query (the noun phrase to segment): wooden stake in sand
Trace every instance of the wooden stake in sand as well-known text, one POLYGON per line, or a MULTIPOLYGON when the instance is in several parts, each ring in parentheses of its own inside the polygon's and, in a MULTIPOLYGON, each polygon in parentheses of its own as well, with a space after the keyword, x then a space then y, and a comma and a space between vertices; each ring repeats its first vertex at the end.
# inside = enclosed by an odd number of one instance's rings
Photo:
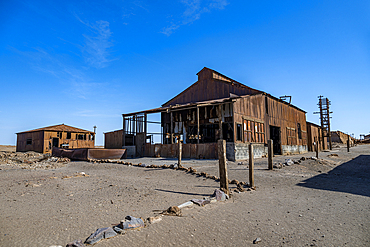
POLYGON ((252 189, 254 186, 254 163, 253 146, 251 142, 249 145, 249 185, 252 189))
POLYGON ((347 152, 351 152, 349 151, 350 149, 350 143, 349 136, 348 134, 347 145, 347 152))
POLYGON ((219 166, 220 184, 221 191, 223 189, 225 190, 223 191, 229 195, 228 182, 227 166, 226 161, 226 141, 221 139, 219 140, 218 141, 218 148, 219 166))
POLYGON ((181 163, 182 155, 182 144, 180 138, 178 138, 178 167, 180 168, 182 167, 181 163))
POLYGON ((268 140, 268 168, 269 170, 273 170, 273 140, 268 140))
POLYGON ((319 158, 319 150, 318 143, 315 142, 315 148, 316 154, 316 158, 319 158))

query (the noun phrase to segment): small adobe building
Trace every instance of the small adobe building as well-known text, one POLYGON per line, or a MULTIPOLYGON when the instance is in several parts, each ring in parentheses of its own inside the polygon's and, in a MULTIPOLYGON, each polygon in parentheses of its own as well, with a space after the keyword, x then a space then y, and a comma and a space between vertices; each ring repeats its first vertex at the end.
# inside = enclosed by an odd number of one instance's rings
POLYGON ((94 148, 95 144, 95 133, 87 130, 81 129, 63 124, 59 124, 61 125, 57 125, 31 130, 17 133, 17 142, 16 151, 18 152, 33 151, 41 153, 51 153, 53 147, 68 148, 94 148))

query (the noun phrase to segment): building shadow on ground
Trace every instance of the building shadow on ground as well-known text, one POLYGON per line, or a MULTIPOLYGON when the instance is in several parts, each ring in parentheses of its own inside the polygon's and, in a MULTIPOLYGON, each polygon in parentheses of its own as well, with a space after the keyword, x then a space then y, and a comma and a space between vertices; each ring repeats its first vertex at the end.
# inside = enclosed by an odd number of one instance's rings
POLYGON ((297 184, 299 186, 316 189, 333 191, 342 192, 370 197, 370 155, 360 155, 354 159, 338 166, 329 172, 318 175, 303 181, 297 184))

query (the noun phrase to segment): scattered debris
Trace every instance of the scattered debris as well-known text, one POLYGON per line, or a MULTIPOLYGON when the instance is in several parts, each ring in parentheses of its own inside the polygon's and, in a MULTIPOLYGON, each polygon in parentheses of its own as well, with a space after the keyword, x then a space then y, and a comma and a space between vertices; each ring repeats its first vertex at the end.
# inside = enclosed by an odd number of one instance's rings
POLYGON ((338 154, 333 153, 333 154, 328 155, 328 157, 338 157, 338 154))
POLYGON ((112 228, 118 233, 120 233, 124 230, 141 228, 144 227, 144 222, 142 218, 137 218, 130 216, 126 216, 125 219, 120 222, 120 224, 112 228))
POLYGON ((146 220, 151 224, 153 224, 158 222, 162 220, 162 217, 159 215, 155 217, 150 217, 146 220))
POLYGON ((176 206, 172 206, 170 207, 166 210, 162 212, 163 215, 174 216, 182 216, 182 213, 180 208, 176 206))
POLYGON ((67 158, 50 157, 50 154, 43 154, 32 151, 26 152, 18 152, 0 151, 0 164, 6 164, 10 166, 14 166, 19 167, 23 169, 34 169, 38 168, 45 169, 53 169, 64 166, 67 163, 71 161, 67 158))
POLYGON ((295 162, 290 159, 286 159, 284 164, 287 166, 293 165, 294 163, 295 162))
POLYGON ((103 239, 107 239, 116 236, 117 234, 111 227, 108 227, 104 228, 100 228, 95 231, 97 232, 95 232, 88 237, 85 241, 86 244, 94 244, 103 239))
POLYGON ((225 201, 230 198, 229 197, 226 193, 225 193, 222 191, 218 189, 215 189, 214 193, 213 193, 212 197, 215 197, 217 201, 225 201))
POLYGON ((191 201, 196 204, 200 206, 204 206, 208 204, 210 204, 210 200, 206 199, 192 199, 191 201))
POLYGON ((179 209, 185 208, 189 207, 193 205, 193 202, 191 201, 187 201, 189 202, 186 202, 178 206, 179 209))
POLYGON ((85 247, 85 246, 82 241, 83 240, 75 240, 72 242, 67 244, 66 247, 85 247))
POLYGON ((262 241, 261 238, 256 238, 253 242, 253 244, 257 244, 262 241))

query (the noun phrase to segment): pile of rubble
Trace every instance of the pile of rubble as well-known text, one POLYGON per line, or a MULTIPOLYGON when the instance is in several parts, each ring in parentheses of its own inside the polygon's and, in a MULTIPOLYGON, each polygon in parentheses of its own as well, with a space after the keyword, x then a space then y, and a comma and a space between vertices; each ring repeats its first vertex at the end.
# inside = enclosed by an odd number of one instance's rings
POLYGON ((37 168, 48 169, 53 169, 64 166, 66 163, 70 162, 70 159, 66 158, 51 157, 50 154, 43 154, 31 151, 27 152, 10 152, 4 151, 0 153, 0 165, 4 165, 8 166, 17 167, 24 169, 33 169, 37 168))
POLYGON ((311 160, 315 161, 320 164, 327 164, 327 162, 321 159, 319 159, 316 157, 301 157, 300 159, 296 160, 290 159, 286 159, 284 163, 274 163, 273 168, 280 169, 286 166, 290 166, 296 164, 301 164, 301 162, 307 160, 311 160))

